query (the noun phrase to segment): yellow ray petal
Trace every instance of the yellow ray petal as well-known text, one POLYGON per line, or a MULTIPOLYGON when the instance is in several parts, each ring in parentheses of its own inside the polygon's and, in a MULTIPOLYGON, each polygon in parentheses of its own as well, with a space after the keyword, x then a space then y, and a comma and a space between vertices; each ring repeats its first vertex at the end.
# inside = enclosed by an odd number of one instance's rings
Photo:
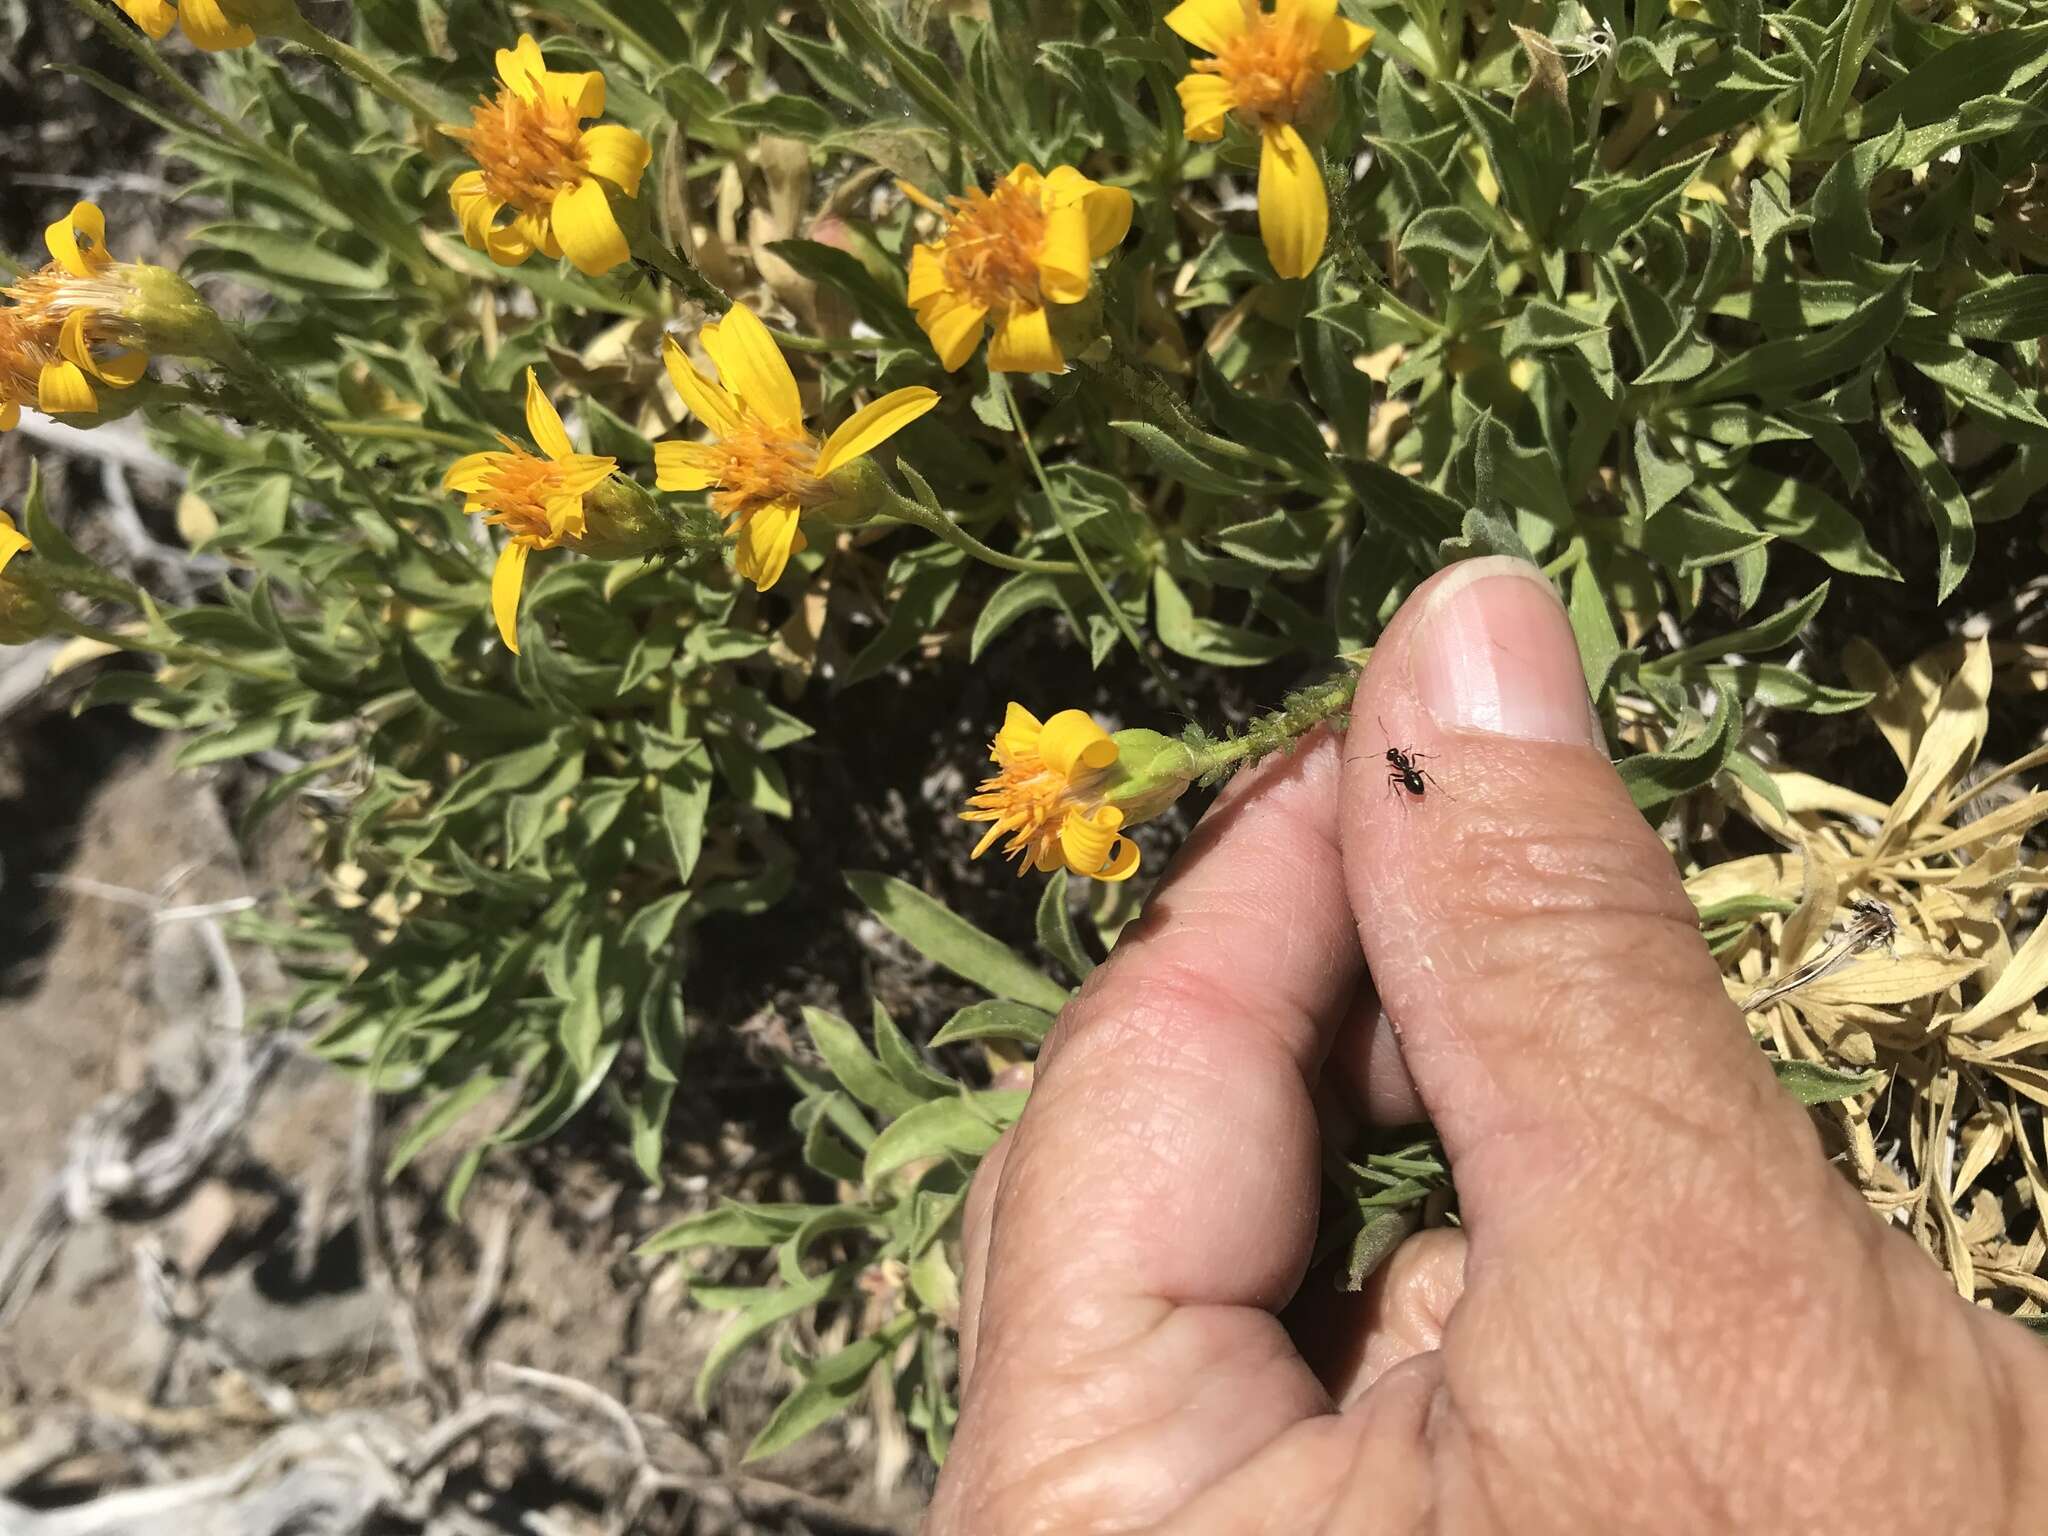
POLYGON ((181 0, 178 11, 180 29, 195 47, 208 52, 224 51, 253 44, 257 38, 255 32, 247 26, 230 20, 216 0, 181 0))
POLYGON ((865 454, 930 410, 939 400, 936 392, 926 387, 916 386, 897 389, 865 406, 839 425, 827 438, 819 454, 814 472, 821 477, 865 454))
POLYGON ((720 321, 702 328, 700 342, 719 370, 721 383, 763 421, 789 432, 801 432, 803 421, 802 405, 796 381, 767 327, 745 305, 736 304, 720 321))
POLYGON ((993 372, 1061 372, 1065 366, 1063 354, 1051 335, 1048 311, 1041 307, 1013 310, 998 324, 988 350, 987 365, 993 372))
POLYGON ((967 301, 942 299, 918 313, 919 324, 927 333, 942 366, 949 372, 957 371, 972 355, 983 334, 987 307, 967 301))
POLYGON ((1237 105, 1234 87, 1220 76, 1209 74, 1191 74, 1182 78, 1176 86, 1184 121, 1184 135, 1189 141, 1214 142, 1222 137, 1229 112, 1237 105))
POLYGON ((38 379, 38 408, 46 414, 53 415, 64 413, 91 413, 98 409, 98 401, 85 372, 69 360, 43 364, 38 379))
POLYGON ((445 473, 441 486, 443 490, 471 492, 480 490, 486 485, 498 466, 508 455, 492 451, 470 453, 458 459, 445 473))
POLYGON ((175 25, 177 17, 176 7, 161 0, 118 0, 121 9, 153 40, 161 41, 175 25))
POLYGON ((721 452, 713 445, 674 440, 665 440, 654 444, 657 488, 662 490, 687 492, 705 490, 718 483, 723 459, 721 452))
POLYGON ((721 439, 731 436, 740 426, 740 416, 737 404, 722 386, 706 377, 696 366, 673 336, 665 336, 663 344, 664 362, 669 375, 686 409, 721 439))
POLYGON ((591 174, 618 187, 629 196, 637 195, 641 178, 650 161, 651 151, 647 141, 631 129, 615 124, 600 124, 584 131, 579 144, 591 174))
POLYGON ((495 64, 500 78, 523 102, 536 103, 542 100, 542 83, 548 71, 537 41, 530 35, 521 35, 513 49, 500 49, 495 51, 495 64))
POLYGON ((1281 278, 1304 278, 1319 262, 1327 239, 1328 209, 1320 168, 1301 136, 1290 124, 1268 124, 1263 133, 1258 190, 1258 210, 1261 233, 1270 261, 1281 278))
POLYGON ((516 237, 531 249, 537 250, 550 259, 560 259, 563 255, 563 249, 553 230, 549 210, 539 213, 518 215, 511 227, 516 237))
POLYGON ((111 262, 106 247, 104 217, 100 209, 90 201, 77 202, 67 216, 49 225, 46 230, 46 243, 53 258, 73 277, 87 277, 111 262))
POLYGON ((551 228, 562 251, 579 271, 590 276, 600 275, 630 259, 630 248, 612 213, 602 182, 587 176, 570 189, 558 195, 552 205, 551 228))
POLYGON ((578 120, 603 114, 606 97, 605 80, 597 71, 576 72, 549 70, 541 78, 541 89, 544 100, 569 108, 578 120))
POLYGON ((798 504, 784 500, 770 503, 753 512, 738 529, 735 556, 736 570, 762 590, 767 590, 779 580, 791 555, 800 545, 798 504))
POLYGON ((1090 266, 1088 222, 1084 204, 1077 201, 1052 210, 1047 215, 1037 263, 1040 290, 1047 299, 1057 303, 1078 303, 1088 295, 1090 266))
POLYGON ((20 418, 20 407, 18 403, 11 400, 0 400, 0 432, 12 430, 18 425, 20 418))
POLYGON ((615 457, 572 453, 558 460, 560 493, 581 501, 581 497, 595 489, 615 473, 617 466, 615 457))
POLYGON ((1332 19, 1322 34, 1317 53, 1317 63, 1323 69, 1334 72, 1348 69, 1355 65, 1369 49, 1376 35, 1374 28, 1353 23, 1338 15, 1332 19))
POLYGON ((1276 0, 1275 18, 1291 22, 1300 35, 1320 41, 1337 13, 1339 0, 1276 0))
POLYGON ((1046 178, 1046 207, 1056 211, 1072 203, 1078 203, 1086 215, 1088 253, 1091 260, 1101 258, 1121 242, 1128 233, 1133 213, 1133 199, 1128 191, 1093 181, 1071 166, 1058 166, 1046 178))
POLYGON ((530 551, 527 545, 515 541, 507 543, 502 549, 493 571, 491 590, 492 611, 502 639, 508 650, 518 654, 517 625, 518 610, 524 572, 530 551))
POLYGON ((525 403, 525 417, 530 436, 549 459, 564 460, 574 456, 574 449, 558 413, 539 385, 535 369, 527 369, 527 389, 525 403))
POLYGON ((909 264, 907 300, 914 309, 946 293, 946 281, 942 256, 944 247, 934 244, 921 244, 913 247, 909 264))
POLYGON ((1166 26, 1192 45, 1213 54, 1222 52, 1228 43, 1243 35, 1249 29, 1245 0, 1184 0, 1163 18, 1166 26))
POLYGON ((10 517, 4 512, 0 512, 0 572, 4 572, 5 568, 17 554, 32 548, 29 539, 18 530, 10 517))

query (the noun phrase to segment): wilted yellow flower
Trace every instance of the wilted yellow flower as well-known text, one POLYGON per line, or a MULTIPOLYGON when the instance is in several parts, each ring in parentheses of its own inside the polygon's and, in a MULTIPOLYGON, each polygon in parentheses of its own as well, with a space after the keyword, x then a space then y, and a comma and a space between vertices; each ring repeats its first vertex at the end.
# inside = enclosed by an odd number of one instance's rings
POLYGON ((67 216, 47 226, 46 243, 54 260, 1 291, 14 303, 0 312, 0 431, 16 425, 21 405, 32 402, 46 414, 95 412, 100 408, 94 381, 119 389, 134 385, 147 366, 147 355, 123 343, 133 333, 122 314, 135 296, 128 265, 116 262, 107 251, 102 211, 90 202, 78 202, 67 216))
POLYGON ((1096 183, 1071 166, 1059 166, 1045 174, 1020 163, 987 194, 978 189, 940 205, 905 183, 905 195, 946 221, 939 240, 913 247, 907 295, 944 368, 954 372, 968 360, 989 325, 995 329, 986 360, 993 371, 1056 372, 1065 368, 1064 354, 1052 333, 1048 306, 1077 304, 1089 295, 1091 265, 1125 239, 1133 213, 1130 193, 1096 183))
POLYGON ((1029 711, 1013 701, 989 752, 999 771, 982 782, 961 819, 991 824, 971 854, 977 858, 1005 837, 1004 855, 1021 860, 1019 867, 1049 872, 1063 866, 1075 874, 1112 882, 1126 879, 1138 868, 1138 846, 1120 833, 1126 813, 1104 795, 1119 756, 1119 745, 1085 711, 1068 708, 1042 723, 1029 711))
POLYGON ((443 489, 466 493, 465 513, 485 513, 485 522, 505 527, 508 537, 493 572, 491 602, 500 634, 507 648, 517 653, 516 612, 530 551, 580 543, 588 526, 585 497, 611 477, 617 466, 614 457, 576 453, 558 413, 541 390, 533 369, 528 369, 525 411, 529 433, 546 456, 540 457, 501 435, 504 451, 472 453, 458 460, 444 476, 443 489))
POLYGON ((535 38, 523 34, 514 49, 496 51, 496 65, 503 87, 495 98, 478 102, 469 128, 444 128, 449 136, 464 142, 480 167, 456 177, 449 194, 466 242, 504 266, 519 265, 537 249, 552 259, 565 255, 580 272, 596 276, 629 260, 631 250, 608 203, 606 184, 633 198, 649 161, 649 145, 637 132, 618 124, 579 125, 604 111, 606 86, 600 73, 547 70, 535 38), (515 216, 503 226, 495 221, 508 206, 515 216))
POLYGON ((780 578, 792 553, 805 547, 798 520, 806 508, 827 505, 845 494, 832 478, 933 407, 939 396, 921 385, 894 390, 855 412, 820 443, 806 428, 797 383, 768 328, 745 305, 737 305, 721 320, 702 327, 698 339, 719 371, 717 383, 699 371, 672 336, 665 341, 665 365, 687 409, 713 433, 713 442, 662 441, 655 447, 657 487, 669 491, 712 490, 711 503, 737 540, 735 559, 740 574, 765 590, 780 578))
POLYGON ((1328 202, 1317 159, 1298 129, 1319 104, 1327 75, 1353 67, 1370 46, 1375 31, 1337 15, 1337 0, 1276 0, 1269 11, 1257 0, 1184 0, 1163 18, 1175 34, 1214 57, 1197 61, 1178 87, 1187 139, 1206 142, 1221 138, 1226 118, 1233 113, 1262 137, 1257 203, 1262 237, 1274 270, 1283 278, 1305 277, 1319 262, 1328 234, 1328 202))

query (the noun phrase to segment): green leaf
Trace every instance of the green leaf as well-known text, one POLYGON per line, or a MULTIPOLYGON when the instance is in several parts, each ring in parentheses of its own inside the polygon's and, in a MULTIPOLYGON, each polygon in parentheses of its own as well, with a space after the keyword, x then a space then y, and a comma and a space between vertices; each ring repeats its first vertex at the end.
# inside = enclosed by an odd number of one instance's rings
POLYGON ((848 1264, 803 1281, 762 1290, 744 1305, 739 1313, 714 1342, 700 1370, 694 1389, 695 1402, 700 1413, 709 1411, 711 1393, 742 1349, 777 1323, 807 1310, 849 1286, 862 1265, 848 1264))
POLYGON ((751 1249, 772 1247, 794 1233, 819 1208, 797 1203, 751 1204, 725 1199, 718 1207, 683 1219, 656 1231, 634 1250, 637 1256, 654 1256, 708 1246, 751 1249))
POLYGON ((1676 207, 1686 187, 1694 182, 1714 152, 1710 150, 1691 160, 1671 164, 1644 177, 1610 177, 1580 185, 1585 200, 1572 225, 1566 242, 1571 248, 1604 255, 1613 253, 1623 240, 1647 221, 1676 207))
POLYGON ((1264 488, 1261 481, 1242 478, 1211 466, 1151 423, 1140 421, 1111 421, 1109 425, 1138 443, 1161 472, 1193 489, 1223 495, 1250 495, 1260 493, 1264 488))
POLYGON ((953 1156, 978 1161, 1022 1112, 1029 1090, 1017 1089, 963 1093, 955 1097, 919 1104, 882 1130, 868 1150, 862 1172, 862 1183, 871 1189, 890 1174, 923 1158, 953 1156))
POLYGON ((1647 422, 1637 419, 1634 432, 1634 453, 1639 488, 1643 498, 1645 519, 1653 517, 1693 485, 1695 476, 1694 468, 1684 461, 1666 459, 1660 455, 1647 422))
POLYGON ((200 246, 244 254, 265 269, 290 279, 294 284, 312 284, 364 292, 387 292, 391 285, 391 276, 382 258, 368 262, 341 256, 316 245, 306 233, 245 223, 206 225, 191 237, 200 246))
POLYGON ((428 1107, 413 1119, 391 1152, 384 1171, 385 1182, 393 1180, 433 1141, 501 1086, 500 1079, 480 1073, 433 1099, 428 1107))
POLYGON ((1812 336, 1789 337, 1750 348, 1679 393, 1688 402, 1713 400, 1739 394, 1755 394, 1766 400, 1781 400, 1804 388, 1857 367, 1878 353, 1898 331, 1908 303, 1909 280, 1903 276, 1866 301, 1846 320, 1812 336))
POLYGON ((1083 944, 1073 922, 1068 903, 1069 872, 1063 868, 1053 872, 1047 881, 1036 912, 1036 929, 1039 944, 1078 982, 1084 982, 1095 968, 1095 963, 1083 944))
POLYGON ((1934 525, 1940 556, 1937 585, 1937 601, 1945 601, 1959 584, 1973 559, 1976 540, 1975 523, 1969 502, 1952 473, 1907 414, 1904 399, 1880 371, 1880 419, 1934 525))
POLYGON ((1956 333, 1967 338, 1990 341, 2025 342, 2048 336, 2048 273, 2003 276, 1961 297, 1955 303, 1951 317, 1956 333))
POLYGON ((1723 693, 1713 718, 1686 740, 1657 751, 1634 755, 1615 765, 1639 810, 1650 811, 1685 793, 1708 784, 1720 772, 1735 749, 1741 721, 1733 694, 1723 693))
POLYGON ((927 1064, 922 1055, 904 1035, 878 999, 871 1006, 871 1025, 876 1044, 876 1053, 883 1067, 899 1085, 923 1101, 948 1096, 959 1091, 959 1084, 927 1064))
POLYGON ((1539 298, 1532 298, 1515 313, 1501 332, 1500 349, 1503 357, 1512 357, 1525 352, 1550 350, 1574 346, 1585 339, 1608 335, 1604 301, 1597 309, 1570 307, 1539 298))
POLYGON ((83 554, 48 514, 39 460, 30 459, 27 490, 23 504, 22 532, 30 541, 36 558, 54 567, 73 568, 92 566, 93 562, 83 554))
POLYGON ((807 96, 787 92, 733 105, 719 115, 718 123, 747 132, 760 132, 812 142, 828 137, 841 125, 824 106, 807 96))
POLYGON ((1856 126, 1856 137, 1869 137, 1899 122, 1911 128, 1939 121, 1979 98, 2014 94, 2048 68, 2048 22, 2034 25, 1972 32, 1912 69, 1863 104, 1856 126))
POLYGON ((428 659, 408 637, 401 637, 398 650, 403 671, 414 692, 429 709, 455 725, 490 735, 532 737, 545 730, 547 722, 537 713, 504 697, 450 683, 439 665, 428 659))
POLYGON ((1020 1003, 994 1001, 970 1005, 956 1013, 931 1039, 933 1048, 976 1040, 999 1040, 1023 1042, 1035 1047, 1041 1044, 1055 1021, 1056 1013, 1020 1003))
POLYGON ((863 1392, 868 1375, 886 1359, 915 1321, 915 1314, 904 1313, 887 1330, 861 1338, 813 1365, 803 1383, 781 1402, 744 1453, 743 1461, 751 1462, 781 1451, 845 1411, 863 1392))
POLYGON ((703 744, 699 744, 659 782, 658 795, 661 818, 679 881, 689 881, 701 854, 712 784, 709 756, 703 744))
POLYGON ((925 1096, 910 1091, 895 1081, 868 1049, 851 1023, 822 1009, 807 1006, 801 1011, 808 1031, 832 1075, 850 1095, 887 1117, 902 1116, 925 1101, 925 1096))
POLYGON ((1824 605, 1830 585, 1824 581, 1808 594, 1763 620, 1708 641, 1672 652, 1645 664, 1645 670, 1651 672, 1682 670, 1687 667, 1717 661, 1726 656, 1772 650, 1788 643, 1811 621, 1824 605))
POLYGON ((1771 1065, 1778 1082, 1801 1104, 1810 1106, 1848 1099, 1866 1090, 1878 1081, 1880 1074, 1875 1072, 1845 1073, 1815 1062, 1772 1058, 1771 1065))
POLYGON ((851 871, 844 876, 851 891, 887 926, 927 958, 997 996, 1057 1013, 1068 1001, 1067 991, 1032 967, 1015 952, 954 913, 933 898, 898 878, 877 872, 851 871))
POLYGON ((1437 252, 1469 267, 1483 260, 1491 238, 1490 232, 1475 215, 1456 205, 1424 209, 1401 230, 1399 248, 1404 255, 1418 250, 1437 252))
POLYGON ((1287 654, 1295 647, 1285 636, 1263 634, 1238 626, 1196 616, 1186 595, 1163 566, 1153 572, 1154 624, 1159 639, 1169 650, 1215 666, 1257 666, 1287 654))
POLYGON ((1007 578, 983 603, 976 619, 970 642, 970 663, 978 661, 987 645, 1025 614, 1035 609, 1059 606, 1059 593, 1052 577, 1043 574, 1021 573, 1007 578))
POLYGON ((1621 649, 1602 583, 1589 558, 1581 558, 1572 568, 1569 587, 1568 613, 1581 656, 1589 697, 1597 701, 1603 692, 1621 649))

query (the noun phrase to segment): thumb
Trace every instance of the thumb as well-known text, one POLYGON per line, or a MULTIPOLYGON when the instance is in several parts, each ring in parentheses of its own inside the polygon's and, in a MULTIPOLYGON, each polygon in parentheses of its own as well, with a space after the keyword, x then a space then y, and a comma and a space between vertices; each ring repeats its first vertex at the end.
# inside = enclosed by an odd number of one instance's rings
POLYGON ((1708 1163, 1737 1178, 1754 1169, 1799 1170, 1800 1199, 1836 1201, 1806 1115, 1779 1089, 1724 989, 1670 855, 1633 804, 1601 741, 1569 620, 1544 576, 1522 561, 1495 557, 1456 564, 1420 587, 1388 627, 1360 684, 1348 739, 1341 836, 1347 886, 1374 981, 1418 1090, 1453 1162, 1476 1261, 1502 1240, 1581 1228, 1575 1214, 1691 1211, 1708 1163), (1414 794, 1385 755, 1389 746, 1408 752, 1427 776, 1414 794))

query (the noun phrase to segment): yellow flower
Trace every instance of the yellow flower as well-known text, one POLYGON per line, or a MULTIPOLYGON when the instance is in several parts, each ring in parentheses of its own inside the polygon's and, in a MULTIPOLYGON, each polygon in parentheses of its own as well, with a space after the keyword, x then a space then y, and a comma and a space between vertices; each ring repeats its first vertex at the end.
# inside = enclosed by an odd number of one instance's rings
POLYGON ((153 40, 163 40, 175 24, 196 48, 212 53, 252 45, 259 35, 239 13, 233 14, 218 0, 179 0, 174 4, 166 0, 116 0, 122 10, 153 40))
POLYGON ((503 266, 517 266, 537 249, 552 259, 565 255, 580 272, 597 276, 630 259, 629 245, 610 208, 606 184, 633 198, 650 159, 649 145, 637 132, 616 123, 580 128, 580 122, 604 112, 606 83, 598 72, 562 72, 547 70, 536 40, 523 34, 514 49, 496 51, 496 64, 504 88, 474 108, 471 127, 443 129, 466 145, 481 168, 460 174, 450 187, 450 198, 467 243, 503 266), (503 226, 495 221, 507 206, 515 216, 503 226))
POLYGON ((1163 18, 1171 31, 1214 57, 1197 61, 1178 87, 1187 139, 1206 142, 1220 138, 1226 117, 1233 113, 1261 135, 1258 206, 1262 238, 1275 271, 1283 278, 1305 277, 1319 262, 1329 232, 1327 196, 1316 157, 1298 129, 1320 102, 1326 75, 1353 67, 1370 46, 1375 32, 1337 15, 1337 0, 1276 0, 1270 12, 1256 0, 1184 0, 1163 18))
POLYGON ((1013 701, 989 752, 999 771, 981 783, 961 819, 991 824, 971 854, 977 858, 1005 837, 1004 855, 1021 860, 1019 867, 1048 872, 1064 866, 1075 874, 1112 882, 1127 879, 1137 868, 1140 856, 1135 843, 1120 834, 1126 812, 1105 800, 1104 792, 1119 756, 1119 745, 1084 710, 1064 709, 1044 722, 1013 701))
POLYGON ((1091 265, 1123 241, 1133 216, 1130 193, 1096 183, 1068 165, 1043 174, 1020 163, 986 195, 978 189, 940 205, 904 184, 905 195, 946 221, 940 239, 912 248, 907 295, 944 368, 954 372, 968 360, 989 325, 995 329, 986 360, 991 371, 1063 371, 1066 360, 1051 330, 1048 305, 1076 305, 1089 295, 1091 265))
POLYGON ((491 602, 500 634, 508 649, 517 653, 516 619, 525 566, 531 550, 578 544, 587 530, 585 497, 612 476, 617 464, 613 457, 575 453, 560 417, 541 390, 533 369, 528 369, 525 411, 529 433, 546 456, 541 458, 501 435, 504 451, 472 453, 458 460, 444 476, 443 489, 466 493, 465 513, 484 513, 486 522, 504 527, 509 535, 493 571, 491 602))
POLYGON ((656 484, 665 491, 712 490, 711 503, 736 538, 735 562, 740 574, 765 591, 780 578, 792 553, 806 546, 798 525, 802 510, 840 500, 844 493, 832 478, 933 407, 939 396, 924 386, 897 389, 855 412, 820 443, 806 428, 797 383, 767 327, 745 305, 736 305, 722 320, 702 327, 698 340, 719 371, 717 383, 699 371, 672 336, 665 341, 665 365, 685 406, 714 434, 712 443, 665 441, 656 444, 656 484))
POLYGON ((15 303, 0 313, 0 431, 16 425, 21 405, 32 401, 46 414, 97 412, 100 406, 93 380, 117 389, 133 386, 147 366, 147 354, 124 344, 133 333, 122 317, 134 294, 129 265, 116 262, 106 250, 104 218, 96 204, 82 202, 46 229, 46 242, 54 260, 1 291, 15 303))

